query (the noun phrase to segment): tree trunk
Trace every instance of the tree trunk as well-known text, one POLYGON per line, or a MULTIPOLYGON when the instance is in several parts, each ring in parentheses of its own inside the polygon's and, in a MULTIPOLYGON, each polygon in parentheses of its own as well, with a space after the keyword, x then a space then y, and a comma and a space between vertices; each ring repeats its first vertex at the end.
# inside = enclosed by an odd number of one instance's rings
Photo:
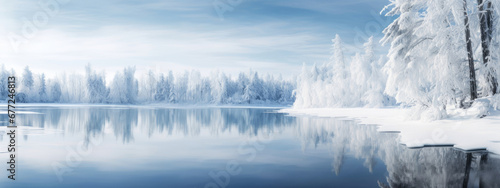
POLYGON ((470 173, 472 160, 472 153, 467 153, 466 156, 467 154, 466 162, 466 166, 464 175, 463 184, 463 188, 467 188, 468 186, 470 173))
POLYGON ((475 72, 473 54, 472 46, 470 36, 469 22, 467 10, 467 5, 466 0, 464 0, 464 17, 465 33, 465 37, 467 45, 468 59, 470 75, 470 89, 471 101, 476 99, 477 97, 477 89, 475 72))
POLYGON ((493 29, 492 22, 492 5, 491 0, 488 0, 487 5, 486 16, 486 20, 488 28, 488 36, 490 37, 489 39, 491 42, 493 29))
POLYGON ((493 95, 496 94, 498 85, 496 78, 495 78, 492 73, 494 71, 487 67, 490 59, 490 46, 492 29, 491 16, 492 18, 491 10, 491 6, 492 6, 491 2, 485 2, 482 0, 477 0, 478 4, 480 24, 481 41, 482 51, 482 55, 483 63, 486 68, 486 80, 489 88, 489 93, 493 95), (489 6, 486 8, 485 10, 485 6, 489 6))
POLYGON ((484 154, 482 154, 480 160, 480 173, 479 184, 479 188, 482 188, 487 187, 488 184, 487 184, 485 176, 489 175, 488 174, 487 168, 488 166, 488 153, 484 154))

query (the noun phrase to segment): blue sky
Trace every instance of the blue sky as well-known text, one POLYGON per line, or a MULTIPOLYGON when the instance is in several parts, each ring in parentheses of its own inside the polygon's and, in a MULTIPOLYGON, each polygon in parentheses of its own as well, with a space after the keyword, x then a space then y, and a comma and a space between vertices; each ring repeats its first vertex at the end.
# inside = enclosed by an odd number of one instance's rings
MULTIPOLYGON (((379 15, 380 10, 390 2, 386 0, 247 0, 153 0, 147 1, 115 0, 102 1, 94 0, 81 1, 71 0, 40 0, 44 3, 57 2, 57 9, 50 5, 48 11, 35 0, 21 0, 15 1, 1 0, 0 21, 3 26, 0 30, 0 60, 8 67, 12 67, 18 70, 27 65, 36 72, 45 72, 50 75, 62 72, 81 72, 86 63, 90 63, 97 69, 112 73, 126 66, 136 66, 139 74, 151 69, 162 72, 170 70, 179 71, 197 69, 205 73, 216 70, 234 73, 251 69, 267 73, 289 75, 298 73, 303 63, 309 64, 327 62, 330 55, 331 39, 338 33, 346 44, 347 57, 359 50, 362 42, 372 35, 380 40, 382 29, 389 24, 390 19, 379 15), (219 16, 214 4, 231 9, 219 16), (27 29, 31 23, 35 31, 27 29)), ((380 48, 379 53, 383 53, 385 48, 380 48)))

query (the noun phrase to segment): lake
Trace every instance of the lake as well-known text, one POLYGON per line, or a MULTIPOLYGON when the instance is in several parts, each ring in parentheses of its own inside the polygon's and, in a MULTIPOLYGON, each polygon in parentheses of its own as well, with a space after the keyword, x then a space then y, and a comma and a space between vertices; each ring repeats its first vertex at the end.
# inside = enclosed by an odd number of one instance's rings
MULTIPOLYGON (((303 116, 295 117, 280 113, 275 108, 215 107, 175 108, 164 108, 156 106, 122 106, 100 105, 91 106, 67 105, 56 106, 26 105, 17 107, 17 111, 25 111, 30 113, 17 114, 16 181, 8 179, 9 171, 1 170, 0 187, 150 187, 209 188, 222 187, 451 187, 500 187, 500 161, 498 156, 484 151, 463 152, 449 147, 437 147, 410 149, 398 143, 398 133, 379 133, 376 125, 360 125, 354 120, 303 116)), ((0 131, 0 158, 4 163, 3 168, 7 169, 8 154, 7 147, 9 140, 6 127, 7 115, 1 115, 2 127, 0 131)))

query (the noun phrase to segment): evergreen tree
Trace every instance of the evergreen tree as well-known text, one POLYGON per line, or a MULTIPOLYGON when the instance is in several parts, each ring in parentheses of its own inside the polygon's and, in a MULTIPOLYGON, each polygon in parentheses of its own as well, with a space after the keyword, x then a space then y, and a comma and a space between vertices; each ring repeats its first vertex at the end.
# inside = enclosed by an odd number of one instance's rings
POLYGON ((43 74, 39 77, 38 89, 37 87, 38 95, 38 100, 36 101, 43 102, 48 102, 49 99, 48 99, 46 87, 45 74, 41 73, 43 74))
POLYGON ((88 64, 85 69, 86 71, 86 94, 85 101, 91 103, 104 103, 107 96, 107 92, 104 74, 98 74, 93 70, 92 69, 90 64, 88 64))
POLYGON ((22 82, 20 90, 22 94, 20 95, 24 95, 25 101, 28 102, 33 100, 34 96, 32 92, 34 84, 34 81, 33 74, 29 68, 30 67, 26 66, 23 72, 22 77, 22 82))
POLYGON ((60 102, 62 94, 61 88, 59 82, 60 81, 54 80, 51 82, 50 89, 50 102, 51 102, 55 103, 60 102))

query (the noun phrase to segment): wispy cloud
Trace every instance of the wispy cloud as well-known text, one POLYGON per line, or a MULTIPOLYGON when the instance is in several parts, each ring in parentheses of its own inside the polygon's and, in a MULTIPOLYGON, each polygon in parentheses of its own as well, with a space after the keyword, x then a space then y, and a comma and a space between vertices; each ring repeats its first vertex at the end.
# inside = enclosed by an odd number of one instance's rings
MULTIPOLYGON (((55 17, 31 39, 16 52, 11 48, 7 33, 18 32, 23 28, 22 18, 31 16, 40 9, 36 2, 23 0, 14 2, 1 0, 9 10, 0 14, 0 21, 7 23, 5 28, 0 29, 0 55, 3 62, 17 69, 30 65, 35 71, 56 72, 71 70, 79 71, 86 63, 91 63, 97 68, 113 72, 124 66, 136 65, 139 70, 155 67, 177 70, 190 69, 199 69, 208 71, 217 69, 226 70, 230 72, 245 71, 250 68, 261 71, 273 73, 288 73, 305 62, 319 62, 328 60, 330 48, 330 40, 335 33, 344 32, 349 43, 350 26, 342 22, 335 24, 335 14, 330 14, 329 10, 346 12, 348 8, 371 7, 373 3, 363 0, 349 2, 316 0, 310 1, 291 0, 287 1, 272 1, 250 0, 243 3, 227 16, 225 21, 220 21, 212 7, 212 2, 195 0, 179 1, 170 0, 162 1, 99 1, 95 0, 85 1, 73 1, 61 8, 59 15, 55 17), (305 9, 309 12, 294 11, 290 12, 279 12, 283 9, 305 9), (289 14, 301 14, 290 19, 289 14)), ((352 27, 363 23, 366 19, 352 23, 352 27)), ((362 11, 359 18, 368 17, 362 11)))

